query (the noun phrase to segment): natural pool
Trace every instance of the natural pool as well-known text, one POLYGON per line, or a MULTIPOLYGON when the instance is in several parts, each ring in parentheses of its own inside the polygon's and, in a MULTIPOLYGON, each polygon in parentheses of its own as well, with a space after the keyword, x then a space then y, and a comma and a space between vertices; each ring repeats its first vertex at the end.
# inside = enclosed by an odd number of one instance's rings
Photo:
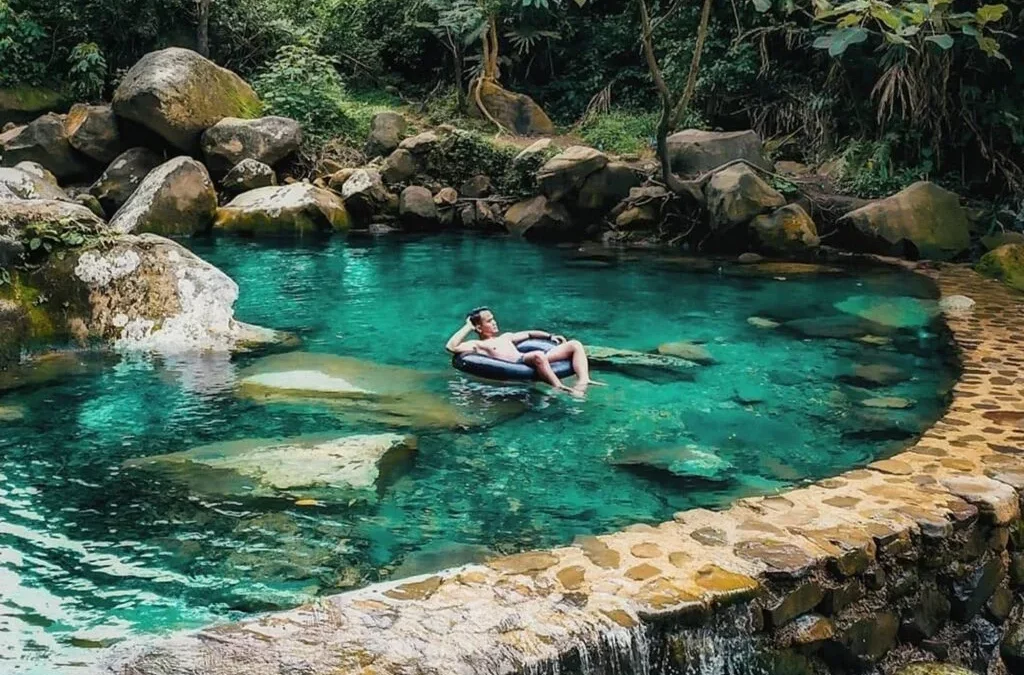
POLYGON ((0 402, 0 672, 65 673, 96 658, 101 646, 126 636, 188 627, 299 603, 317 594, 445 567, 503 552, 569 543, 576 535, 613 530, 635 521, 663 521, 680 509, 720 505, 744 494, 763 493, 833 474, 898 450, 940 415, 955 370, 946 336, 934 315, 934 288, 922 278, 891 270, 803 274, 807 269, 712 265, 696 274, 690 261, 650 256, 622 259, 577 256, 571 249, 546 249, 507 239, 437 237, 422 239, 340 240, 300 246, 225 240, 192 242, 193 249, 236 279, 242 290, 236 313, 244 321, 296 332, 310 356, 168 357, 77 355, 73 374, 8 390, 0 402), (451 372, 442 346, 471 306, 491 304, 504 328, 549 328, 597 345, 646 351, 680 340, 698 341, 715 363, 686 369, 626 368, 597 374, 610 385, 579 401, 532 387, 491 387, 451 372), (284 489, 244 496, 250 485, 197 467, 162 472, 136 466, 138 459, 239 439, 394 432, 417 436, 417 452, 371 490, 284 489), (335 354, 401 368, 367 370, 381 388, 414 386, 416 395, 383 407, 323 397, 254 396, 238 383, 275 365, 303 371, 355 372, 335 354))

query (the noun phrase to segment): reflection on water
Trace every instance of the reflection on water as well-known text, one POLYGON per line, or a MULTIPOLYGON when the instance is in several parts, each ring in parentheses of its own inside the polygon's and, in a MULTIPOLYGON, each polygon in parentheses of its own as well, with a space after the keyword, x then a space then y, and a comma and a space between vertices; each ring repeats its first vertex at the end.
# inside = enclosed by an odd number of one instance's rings
POLYGON ((49 358, 34 369, 0 375, 0 673, 70 672, 124 636, 189 627, 298 603, 310 597, 525 548, 569 543, 575 535, 612 530, 631 522, 663 520, 682 508, 723 505, 738 496, 776 490, 894 453, 940 415, 952 373, 941 327, 934 323, 934 291, 925 281, 894 272, 812 274, 808 268, 707 268, 703 274, 688 273, 689 261, 648 258, 566 264, 567 251, 534 248, 517 241, 452 237, 417 241, 341 242, 295 247, 236 241, 200 242, 196 250, 240 283, 239 319, 301 334, 301 351, 271 356, 178 355, 171 359, 67 353, 49 358), (681 370, 634 362, 611 364, 600 375, 610 385, 579 401, 529 385, 494 386, 452 372, 442 344, 462 323, 465 310, 484 303, 493 307, 505 329, 549 328, 592 344, 651 353, 664 343, 693 342, 715 363, 681 370), (308 486, 262 477, 250 454, 227 467, 245 474, 226 477, 227 485, 272 484, 275 489, 208 491, 210 466, 188 461, 169 472, 152 471, 135 460, 243 439, 292 439, 325 433, 375 435, 396 431, 417 436, 416 446, 367 498, 329 485, 308 486), (872 398, 900 399, 906 407, 877 409, 862 404, 872 398))

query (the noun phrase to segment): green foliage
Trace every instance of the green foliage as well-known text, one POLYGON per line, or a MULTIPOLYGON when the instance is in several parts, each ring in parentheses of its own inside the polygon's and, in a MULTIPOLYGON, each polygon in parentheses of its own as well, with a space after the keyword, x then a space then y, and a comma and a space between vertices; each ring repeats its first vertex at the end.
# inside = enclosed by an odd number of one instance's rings
POLYGON ((881 140, 875 141, 856 140, 849 142, 838 158, 838 182, 841 189, 857 196, 868 198, 884 197, 897 192, 915 181, 927 179, 933 168, 930 148, 923 148, 918 163, 913 166, 899 166, 894 157, 894 151, 900 140, 895 134, 890 134, 881 140))
POLYGON ((634 113, 620 109, 613 109, 609 111, 589 116, 579 128, 579 133, 587 144, 605 152, 616 154, 637 154, 653 146, 659 116, 654 113, 634 113))
POLYGON ((366 91, 362 92, 351 92, 346 95, 341 102, 341 110, 347 121, 341 134, 356 145, 361 145, 369 135, 372 118, 378 113, 396 109, 400 103, 395 97, 383 92, 366 91))
POLYGON ((296 45, 281 47, 273 62, 253 80, 253 85, 265 104, 267 113, 289 117, 301 123, 307 140, 313 144, 320 144, 331 138, 354 130, 355 124, 345 113, 343 107, 345 100, 345 87, 331 59, 317 53, 308 47, 296 45))
POLYGON ((427 157, 431 175, 443 176, 448 183, 458 185, 478 174, 488 174, 499 193, 513 196, 528 195, 536 191, 535 174, 547 157, 536 157, 530 160, 515 162, 514 158, 520 151, 518 147, 494 143, 480 134, 464 131, 458 131, 445 136, 427 157))
POLYGON ((21 267, 29 267, 39 264, 52 254, 62 260, 67 251, 84 246, 101 245, 109 241, 114 235, 106 234, 87 224, 70 220, 55 222, 51 221, 30 223, 18 234, 24 250, 21 256, 21 267))
POLYGON ((68 76, 68 88, 71 94, 80 100, 90 101, 99 99, 102 95, 107 75, 107 62, 96 43, 80 43, 73 48, 67 60, 69 65, 68 76))
POLYGON ((3 66, 0 70, 0 87, 11 87, 19 85, 38 85, 42 83, 45 73, 45 62, 43 55, 45 48, 46 30, 29 16, 16 14, 6 0, 0 0, 0 62, 3 66))

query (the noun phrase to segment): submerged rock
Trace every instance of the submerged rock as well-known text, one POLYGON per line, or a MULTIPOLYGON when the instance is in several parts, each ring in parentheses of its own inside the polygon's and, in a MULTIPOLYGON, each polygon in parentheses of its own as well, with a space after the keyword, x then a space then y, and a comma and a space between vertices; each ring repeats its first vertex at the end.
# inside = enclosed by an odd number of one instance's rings
POLYGON ((8 423, 21 421, 25 417, 26 413, 25 409, 21 406, 11 405, 0 405, 0 423, 8 423))
POLYGON ((145 54, 124 76, 113 97, 113 108, 119 116, 139 123, 158 134, 174 146, 186 152, 196 149, 203 132, 227 117, 249 119, 258 115, 262 105, 252 88, 237 75, 190 50, 181 48, 169 48, 145 54))
POLYGON ((938 315, 938 307, 935 302, 900 296, 851 296, 833 305, 840 311, 891 328, 919 328, 927 325, 938 315))
POLYGON ((331 498, 350 499, 352 491, 371 491, 380 487, 409 460, 416 447, 415 438, 391 433, 385 434, 348 436, 323 434, 285 439, 248 439, 208 445, 182 452, 128 460, 124 466, 167 472, 199 493, 255 497, 272 497, 290 495, 312 496, 322 500, 331 498))
POLYGON ((676 476, 698 478, 715 481, 728 480, 735 467, 732 463, 711 452, 692 446, 672 447, 623 450, 612 454, 609 461, 614 465, 629 467, 644 467, 668 472, 676 476))
POLYGON ((717 361, 704 346, 690 342, 684 341, 677 342, 665 343, 658 346, 657 350, 658 354, 674 356, 702 365, 709 365, 713 364, 717 361))
POLYGON ((263 402, 287 402, 322 405, 334 409, 344 418, 408 427, 429 427, 450 428, 476 426, 505 411, 484 406, 458 406, 430 388, 431 383, 437 380, 436 375, 397 366, 386 365, 343 356, 296 352, 265 357, 239 375, 239 393, 244 397, 263 402))
POLYGON ((698 367, 696 363, 673 355, 645 353, 631 350, 593 346, 585 346, 592 369, 614 371, 654 382, 686 380, 693 377, 692 370, 698 367))

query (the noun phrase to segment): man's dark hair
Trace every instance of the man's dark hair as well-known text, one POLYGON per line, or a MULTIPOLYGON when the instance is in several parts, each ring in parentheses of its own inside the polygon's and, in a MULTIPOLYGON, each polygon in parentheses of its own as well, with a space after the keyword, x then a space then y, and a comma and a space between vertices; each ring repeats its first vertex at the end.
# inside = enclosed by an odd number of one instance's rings
POLYGON ((479 325, 480 321, 481 314, 486 311, 491 311, 489 307, 485 306, 481 306, 472 310, 467 316, 471 322, 475 325, 479 325))

